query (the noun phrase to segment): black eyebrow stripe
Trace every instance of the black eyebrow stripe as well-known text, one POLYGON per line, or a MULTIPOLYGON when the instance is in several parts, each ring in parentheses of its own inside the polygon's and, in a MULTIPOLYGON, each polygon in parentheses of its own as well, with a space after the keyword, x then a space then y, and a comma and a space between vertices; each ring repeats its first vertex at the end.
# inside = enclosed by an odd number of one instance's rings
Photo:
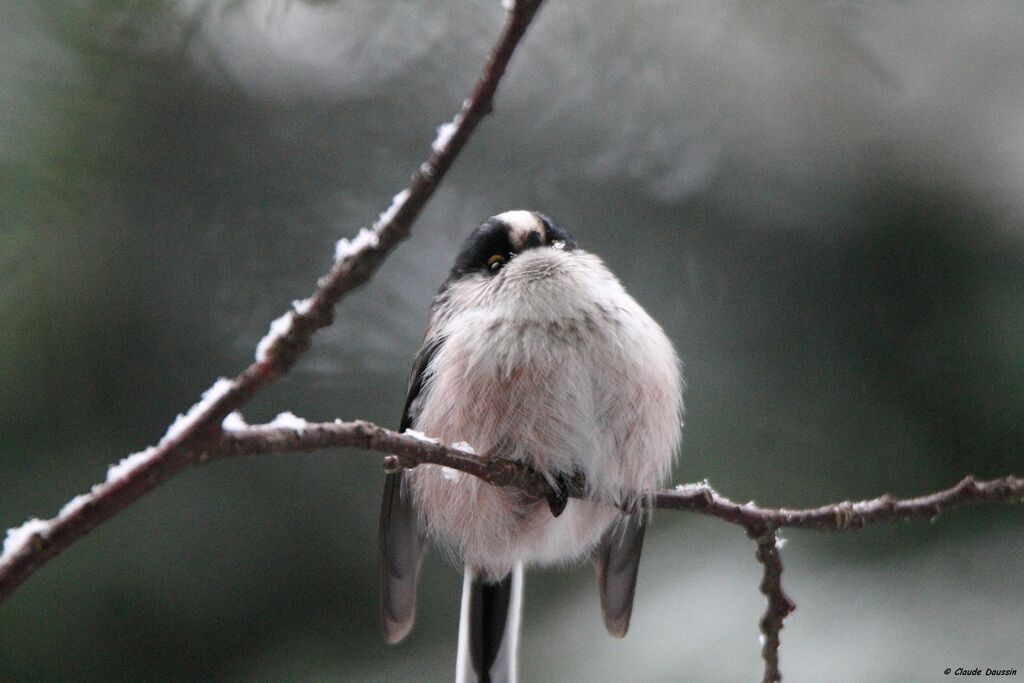
POLYGON ((487 259, 494 254, 499 254, 507 258, 513 251, 509 238, 509 227, 505 222, 495 218, 491 218, 477 228, 467 237, 462 246, 448 277, 449 282, 460 278, 470 273, 484 270, 487 264, 487 259))

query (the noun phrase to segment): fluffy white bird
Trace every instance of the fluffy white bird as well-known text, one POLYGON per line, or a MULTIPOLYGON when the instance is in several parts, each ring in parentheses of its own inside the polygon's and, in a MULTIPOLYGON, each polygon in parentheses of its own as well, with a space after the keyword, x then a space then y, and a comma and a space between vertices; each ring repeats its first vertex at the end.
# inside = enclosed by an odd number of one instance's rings
POLYGON ((452 476, 441 467, 426 465, 387 477, 381 516, 382 618, 385 636, 392 644, 404 638, 413 625, 417 575, 425 539, 429 539, 466 566, 456 681, 515 681, 523 566, 562 564, 590 556, 596 568, 606 626, 612 635, 624 637, 629 625, 646 516, 642 493, 657 488, 669 473, 681 437, 682 383, 678 358, 666 335, 597 257, 579 248, 571 235, 538 212, 510 211, 489 219, 470 234, 431 307, 428 327, 414 366, 400 429, 416 429, 447 444, 467 443, 477 454, 521 461, 546 477, 560 491, 582 476, 587 498, 538 500, 514 489, 494 487, 470 476, 452 476))

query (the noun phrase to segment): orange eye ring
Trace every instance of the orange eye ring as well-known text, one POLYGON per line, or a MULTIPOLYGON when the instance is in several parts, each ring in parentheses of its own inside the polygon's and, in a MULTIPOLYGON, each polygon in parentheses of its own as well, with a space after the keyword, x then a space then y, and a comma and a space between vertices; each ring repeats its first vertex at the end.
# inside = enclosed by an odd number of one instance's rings
POLYGON ((495 254, 490 257, 487 262, 488 269, 492 272, 496 272, 506 261, 505 257, 499 254, 495 254))

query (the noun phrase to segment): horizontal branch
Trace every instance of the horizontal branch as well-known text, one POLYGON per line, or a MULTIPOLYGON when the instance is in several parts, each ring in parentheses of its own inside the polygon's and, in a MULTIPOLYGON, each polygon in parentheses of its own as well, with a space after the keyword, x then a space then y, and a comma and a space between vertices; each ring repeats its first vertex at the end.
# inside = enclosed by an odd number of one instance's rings
POLYGON ((887 494, 868 500, 839 502, 808 509, 764 508, 751 503, 739 504, 719 494, 706 483, 682 485, 673 490, 656 492, 653 505, 658 508, 695 511, 752 529, 776 529, 786 527, 832 531, 855 530, 882 523, 933 519, 948 508, 983 502, 997 502, 1018 503, 1024 501, 1024 478, 1011 475, 986 481, 978 481, 969 475, 950 488, 919 497, 899 499, 887 494))
MULTIPOLYGON (((706 514, 743 527, 757 545, 756 557, 764 569, 760 589, 767 600, 767 608, 758 625, 762 635, 763 683, 775 683, 782 680, 779 658, 780 634, 785 619, 796 607, 782 587, 783 566, 777 529, 784 527, 834 531, 862 529, 880 523, 934 518, 946 509, 979 502, 1021 502, 1024 498, 1024 479, 1013 476, 979 482, 968 476, 951 488, 928 495, 900 500, 888 495, 860 502, 846 501, 810 509, 766 509, 750 503, 738 504, 718 493, 705 482, 647 494, 647 499, 654 507, 706 514)), ((396 433, 366 422, 310 424, 293 418, 289 429, 272 426, 250 427, 225 433, 218 445, 218 456, 311 450, 340 446, 368 449, 392 454, 385 457, 386 470, 434 463, 478 477, 496 486, 514 486, 538 498, 551 499, 556 493, 549 482, 521 463, 478 456, 470 452, 446 446, 417 433, 396 433)), ((576 482, 577 489, 567 493, 578 498, 583 495, 583 482, 576 482)))
MULTIPOLYGON (((224 423, 229 426, 188 463, 206 462, 235 456, 320 450, 328 448, 345 447, 385 453, 385 466, 392 469, 428 464, 444 466, 477 477, 493 485, 514 487, 540 499, 558 494, 544 477, 520 462, 480 456, 468 450, 450 447, 415 432, 398 433, 365 421, 312 423, 284 414, 268 425, 247 426, 233 415, 224 423)), ((718 493, 706 483, 690 484, 648 494, 648 500, 657 508, 687 511, 710 516, 744 527, 754 538, 783 527, 835 531, 854 530, 881 523, 934 518, 948 508, 983 502, 1020 503, 1024 498, 1024 479, 1012 475, 988 481, 977 481, 969 476, 951 488, 920 497, 899 500, 887 495, 859 502, 846 501, 809 509, 764 508, 751 503, 739 504, 718 493)), ((78 515, 94 516, 109 503, 110 487, 117 484, 118 468, 130 467, 130 457, 112 469, 107 482, 70 501, 54 521, 35 520, 7 533, 20 547, 14 552, 6 552, 0 566, 0 600, 8 595, 27 565, 34 568, 46 561, 56 534, 65 533, 66 519, 78 515)), ((572 497, 583 497, 582 486, 568 492, 572 497)))
POLYGON ((202 457, 206 460, 232 456, 319 450, 334 447, 347 447, 388 453, 384 466, 388 469, 411 468, 421 464, 441 465, 477 477, 493 485, 514 487, 539 498, 547 497, 555 493, 546 479, 521 463, 505 459, 480 457, 471 451, 448 446, 412 430, 400 433, 380 427, 367 421, 310 423, 287 414, 286 418, 270 425, 247 426, 240 429, 226 429, 220 439, 202 457), (279 426, 282 421, 289 426, 279 426))
POLYGON ((257 346, 255 361, 234 379, 220 379, 192 409, 174 423, 157 445, 130 456, 109 470, 107 480, 65 506, 56 517, 48 520, 33 519, 8 533, 0 559, 0 601, 39 568, 99 525, 189 465, 219 435, 222 419, 248 402, 261 389, 290 370, 310 345, 313 334, 333 322, 334 309, 346 294, 366 282, 395 247, 409 236, 410 228, 483 117, 492 110, 494 95, 514 52, 543 0, 517 0, 510 8, 504 28, 470 96, 452 122, 442 126, 428 159, 413 173, 410 186, 395 196, 389 208, 380 215, 370 230, 363 229, 354 240, 339 241, 332 269, 322 277, 310 297, 294 303, 291 309, 271 324, 269 332, 257 346))
MULTIPOLYGON (((787 527, 833 531, 854 530, 881 523, 934 518, 948 508, 983 502, 1024 502, 1024 479, 1011 475, 988 481, 977 481, 968 476, 953 487, 921 497, 897 499, 887 494, 874 499, 854 502, 846 501, 809 509, 765 508, 750 503, 739 504, 718 493, 707 483, 689 484, 647 495, 653 507, 694 512, 718 518, 756 532, 787 527)), ((204 457, 211 458, 228 456, 317 450, 333 447, 347 447, 377 451, 397 455, 401 467, 411 468, 421 464, 441 465, 475 476, 493 485, 515 487, 540 499, 557 494, 547 480, 520 462, 480 456, 468 451, 447 446, 415 432, 398 433, 365 421, 312 423, 296 419, 291 426, 262 425, 227 431, 204 457)), ((583 497, 582 486, 568 492, 573 497, 583 497)))
MULTIPOLYGON (((757 544, 757 557, 764 567, 761 589, 769 605, 760 623, 766 681, 781 681, 778 656, 779 634, 786 616, 796 608, 781 586, 782 564, 776 530, 785 527, 836 531, 862 529, 870 525, 914 519, 931 519, 947 509, 978 502, 1020 502, 1024 499, 1024 479, 1013 475, 988 481, 976 481, 969 476, 949 489, 920 497, 899 500, 887 495, 861 502, 846 501, 810 509, 775 509, 736 503, 718 493, 705 482, 679 486, 671 490, 646 492, 646 500, 654 507, 708 515, 742 527, 757 544)), ((437 465, 470 475, 496 486, 513 487, 539 499, 550 499, 559 494, 545 478, 521 462, 478 455, 466 448, 450 447, 415 431, 395 432, 365 421, 310 423, 286 412, 267 425, 248 426, 236 412, 224 420, 223 430, 187 463, 203 463, 231 457, 260 454, 306 452, 342 447, 381 452, 385 469, 392 471, 424 465, 437 465)), ((36 568, 48 559, 49 545, 56 534, 67 533, 65 519, 75 514, 90 516, 109 504, 109 489, 122 476, 133 476, 131 457, 111 468, 107 482, 70 501, 53 521, 34 520, 9 532, 0 566, 0 601, 25 577, 25 567, 36 568), (9 552, 8 542, 19 547, 9 552)), ((568 495, 584 497, 584 482, 577 482, 568 495)))

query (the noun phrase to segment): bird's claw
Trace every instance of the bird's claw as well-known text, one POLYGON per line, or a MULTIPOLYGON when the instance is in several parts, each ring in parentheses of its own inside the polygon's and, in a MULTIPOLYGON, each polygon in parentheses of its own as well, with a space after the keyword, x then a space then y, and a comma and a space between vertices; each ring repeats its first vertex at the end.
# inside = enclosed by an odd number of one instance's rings
POLYGON ((568 488, 568 479, 563 475, 556 476, 556 483, 552 486, 552 490, 546 497, 549 508, 553 517, 559 517, 564 511, 569 501, 568 488))
POLYGON ((548 495, 546 499, 553 517, 559 517, 564 511, 567 505, 569 499, 568 495, 561 491, 557 491, 548 495))

